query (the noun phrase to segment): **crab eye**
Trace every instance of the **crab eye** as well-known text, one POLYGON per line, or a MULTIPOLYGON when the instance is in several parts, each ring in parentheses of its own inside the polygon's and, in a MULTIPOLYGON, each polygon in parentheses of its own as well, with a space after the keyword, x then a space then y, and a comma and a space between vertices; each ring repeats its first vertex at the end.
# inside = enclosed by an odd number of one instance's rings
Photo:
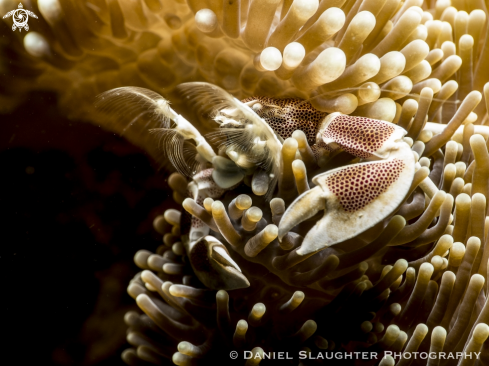
POLYGON ((253 111, 257 112, 258 111, 263 108, 262 104, 258 103, 255 103, 252 107, 253 111))

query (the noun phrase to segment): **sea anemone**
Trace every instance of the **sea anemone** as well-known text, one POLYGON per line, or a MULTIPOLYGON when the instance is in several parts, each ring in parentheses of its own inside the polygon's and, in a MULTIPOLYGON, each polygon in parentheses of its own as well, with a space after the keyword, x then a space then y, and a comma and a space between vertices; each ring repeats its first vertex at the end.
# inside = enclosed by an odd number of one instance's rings
MULTIPOLYGON (((15 55, 36 79, 35 87, 58 92, 62 109, 71 116, 87 119, 125 136, 167 166, 172 165, 178 171, 168 178, 176 202, 182 204, 182 211, 169 210, 156 218, 153 226, 163 237, 163 244, 154 253, 141 249, 134 258, 141 270, 127 288, 143 313, 127 313, 128 342, 133 346, 121 356, 128 365, 163 364, 169 359, 180 366, 230 361, 230 351, 238 351, 238 361, 253 365, 272 353, 289 352, 295 359, 281 362, 312 364, 333 353, 368 352, 368 360, 353 356, 354 363, 452 365, 484 364, 488 360, 489 312, 487 297, 489 164, 487 119, 489 42, 484 1, 363 0, 282 0, 202 1, 195 0, 95 1, 81 2, 42 0, 25 6, 40 16, 31 22, 28 35, 16 31, 3 46, 7 55, 15 55), (477 356, 440 359, 440 352, 481 353, 477 356), (416 351, 436 358, 407 359, 416 351), (174 111, 188 106, 188 120, 174 111), (93 110, 94 95, 102 93, 98 100, 93 110)), ((18 71, 19 81, 2 97, 13 106, 31 86, 18 71)), ((0 9, 6 14, 9 3, 1 0, 0 9)))

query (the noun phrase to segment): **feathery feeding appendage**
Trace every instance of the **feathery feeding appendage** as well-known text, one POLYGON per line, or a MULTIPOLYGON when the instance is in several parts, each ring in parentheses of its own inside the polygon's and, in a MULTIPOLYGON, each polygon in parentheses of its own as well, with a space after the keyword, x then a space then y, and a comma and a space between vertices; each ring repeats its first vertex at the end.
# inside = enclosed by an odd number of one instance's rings
MULTIPOLYGON (((214 151, 197 129, 188 121, 183 117, 171 109, 168 103, 165 105, 163 105, 159 108, 155 110, 155 113, 161 113, 168 117, 175 125, 172 129, 186 140, 190 139, 194 141, 196 145, 196 150, 202 158, 208 162, 212 162, 212 160, 216 155, 214 151)), ((153 132, 158 132, 158 129, 154 129, 153 132)))
POLYGON ((159 94, 147 89, 138 87, 121 87, 104 92, 97 97, 96 108, 105 116, 104 127, 124 134, 129 131, 133 134, 148 135, 148 131, 158 137, 157 145, 145 135, 143 140, 148 144, 143 147, 164 164, 168 159, 173 167, 186 176, 192 176, 196 171, 195 167, 200 163, 211 163, 216 154, 212 148, 198 130, 188 121, 172 109, 169 102, 159 94), (154 144, 165 152, 164 157, 154 153, 154 144), (193 140, 193 144, 188 143, 193 140))

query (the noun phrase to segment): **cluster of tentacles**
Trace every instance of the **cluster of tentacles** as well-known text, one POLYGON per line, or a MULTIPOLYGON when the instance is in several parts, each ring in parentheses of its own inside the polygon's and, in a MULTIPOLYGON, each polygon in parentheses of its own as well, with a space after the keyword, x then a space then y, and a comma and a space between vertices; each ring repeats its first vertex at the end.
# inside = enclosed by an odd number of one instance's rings
MULTIPOLYGON (((404 2, 397 0, 241 0, 228 3, 217 0, 119 0, 101 1, 40 0, 24 2, 25 8, 38 15, 39 19, 30 19, 28 33, 10 31, 12 19, 5 19, 5 31, 0 46, 2 50, 0 80, 10 87, 0 90, 1 108, 7 110, 19 104, 31 89, 52 90, 60 96, 60 106, 67 115, 93 120, 92 105, 94 96, 108 89, 130 85, 154 89, 177 104, 178 98, 171 92, 181 82, 201 80, 219 85, 241 99, 251 95, 286 96, 310 98, 315 107, 325 112, 341 112, 392 121, 411 94, 418 99, 424 87, 430 89, 443 102, 456 100, 457 87, 461 100, 473 89, 481 92, 488 77, 485 64, 489 58, 488 38, 484 33, 487 9, 483 1, 412 0, 404 2)), ((1 0, 0 11, 3 15, 12 10, 11 1, 1 0)), ((447 121, 445 116, 430 113, 430 120, 447 121)), ((481 118, 485 108, 481 105, 478 113, 481 118)))

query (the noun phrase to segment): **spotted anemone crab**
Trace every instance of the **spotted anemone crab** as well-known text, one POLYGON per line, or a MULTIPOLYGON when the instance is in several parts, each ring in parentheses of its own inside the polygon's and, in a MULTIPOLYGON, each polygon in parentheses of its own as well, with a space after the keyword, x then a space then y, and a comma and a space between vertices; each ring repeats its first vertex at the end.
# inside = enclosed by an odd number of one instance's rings
MULTIPOLYGON (((247 351, 253 356, 246 364, 256 364, 270 352, 288 351, 313 355, 322 350, 375 352, 383 364, 393 364, 394 359, 385 352, 401 351, 409 337, 405 352, 480 349, 489 332, 489 325, 453 315, 474 306, 485 280, 477 271, 483 255, 479 249, 485 228, 485 196, 475 192, 471 200, 465 187, 454 188, 455 179, 468 174, 464 166, 456 166, 457 148, 448 143, 444 154, 438 149, 448 141, 481 99, 477 92, 470 93, 448 125, 432 124, 418 117, 405 129, 388 121, 316 111, 306 100, 253 97, 240 101, 215 85, 200 82, 183 84, 177 89, 190 106, 216 123, 218 131, 205 138, 192 123, 172 110, 165 98, 146 89, 128 87, 111 90, 98 97, 97 108, 110 114, 117 110, 115 123, 121 126, 142 123, 158 136, 169 160, 178 171, 168 179, 176 201, 182 204, 183 211, 169 210, 155 220, 155 229, 162 234, 164 243, 155 254, 142 249, 134 259, 143 270, 127 288, 145 314, 128 313, 125 320, 131 328, 127 340, 138 348, 126 350, 122 358, 131 365, 141 362, 162 363, 169 357, 178 365, 206 364, 217 359, 228 363, 230 350, 247 351), (455 166, 453 177, 446 166, 455 166), (438 171, 446 167, 441 181, 438 171), (468 239, 466 247, 457 242, 468 239), (455 215, 451 214, 455 197, 455 215), (450 329, 450 319, 457 319, 450 329)), ((474 156, 473 178, 487 169, 484 163, 489 157, 483 136, 472 135, 469 140, 474 156)), ((487 317, 485 307, 478 317, 487 317)))

